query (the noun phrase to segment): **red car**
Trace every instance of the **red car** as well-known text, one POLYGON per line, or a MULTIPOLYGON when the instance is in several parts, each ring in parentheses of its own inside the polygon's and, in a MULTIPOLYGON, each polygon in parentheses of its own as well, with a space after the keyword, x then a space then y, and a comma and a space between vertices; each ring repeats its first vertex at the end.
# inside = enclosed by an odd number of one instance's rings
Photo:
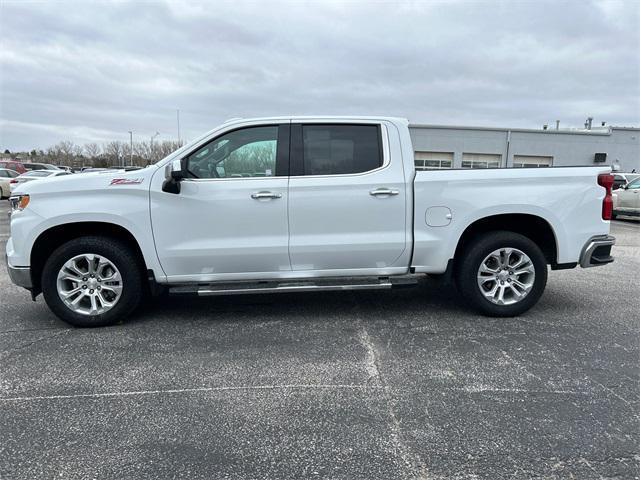
POLYGON ((25 173, 28 171, 27 170, 21 162, 14 160, 0 160, 0 168, 4 168, 8 169, 13 170, 21 174, 25 173))

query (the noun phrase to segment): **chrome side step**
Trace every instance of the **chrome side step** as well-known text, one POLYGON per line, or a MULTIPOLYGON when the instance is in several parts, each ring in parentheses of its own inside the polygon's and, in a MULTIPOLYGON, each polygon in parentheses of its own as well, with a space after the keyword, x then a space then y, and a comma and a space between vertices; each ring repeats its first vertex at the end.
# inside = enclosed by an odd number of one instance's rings
POLYGON ((365 290, 377 290, 390 289, 395 286, 405 286, 414 285, 418 282, 418 278, 408 278, 409 276, 400 277, 367 277, 331 278, 277 281, 239 282, 183 285, 170 287, 169 294, 208 296, 250 294, 283 293, 293 292, 322 291, 365 290))

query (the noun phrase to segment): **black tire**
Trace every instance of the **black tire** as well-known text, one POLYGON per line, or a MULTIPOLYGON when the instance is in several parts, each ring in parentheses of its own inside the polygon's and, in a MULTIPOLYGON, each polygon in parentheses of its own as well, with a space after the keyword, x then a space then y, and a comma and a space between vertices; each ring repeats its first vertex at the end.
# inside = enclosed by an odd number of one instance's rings
POLYGON ((547 263, 544 255, 539 247, 527 237, 513 232, 503 231, 496 231, 481 235, 466 246, 457 262, 455 273, 457 286, 465 299, 474 309, 485 315, 495 317, 511 317, 520 315, 528 310, 537 303, 545 289, 547 278, 547 263), (529 257, 535 270, 535 277, 531 289, 526 296, 516 303, 508 305, 499 305, 486 298, 478 284, 477 275, 482 262, 490 253, 501 248, 515 248, 521 251, 529 257))
POLYGON ((51 310, 62 320, 77 327, 96 327, 112 325, 124 320, 132 313, 139 304, 143 293, 143 278, 139 260, 133 250, 125 243, 116 239, 107 237, 87 236, 69 241, 56 249, 46 262, 42 273, 41 282, 44 299, 51 310), (66 306, 58 294, 57 287, 57 277, 60 270, 67 261, 75 256, 90 253, 103 256, 110 260, 120 272, 122 279, 122 294, 118 301, 110 310, 94 316, 77 313, 66 306))

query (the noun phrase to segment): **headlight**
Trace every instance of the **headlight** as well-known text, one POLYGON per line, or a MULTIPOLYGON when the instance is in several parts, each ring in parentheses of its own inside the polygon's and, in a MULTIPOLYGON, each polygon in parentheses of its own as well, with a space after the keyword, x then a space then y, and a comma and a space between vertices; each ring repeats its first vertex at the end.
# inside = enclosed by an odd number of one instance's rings
POLYGON ((30 198, 28 194, 21 194, 19 195, 15 195, 10 197, 9 202, 10 200, 11 208, 12 212, 24 210, 29 204, 30 198))

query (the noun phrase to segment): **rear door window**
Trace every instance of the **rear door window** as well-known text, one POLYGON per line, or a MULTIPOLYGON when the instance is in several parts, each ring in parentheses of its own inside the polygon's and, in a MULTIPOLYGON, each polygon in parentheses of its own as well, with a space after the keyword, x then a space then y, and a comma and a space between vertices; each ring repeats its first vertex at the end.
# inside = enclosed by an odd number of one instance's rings
POLYGON ((301 125, 302 133, 302 153, 303 175, 340 175, 361 173, 377 169, 383 165, 380 129, 379 125, 308 125, 301 125))

